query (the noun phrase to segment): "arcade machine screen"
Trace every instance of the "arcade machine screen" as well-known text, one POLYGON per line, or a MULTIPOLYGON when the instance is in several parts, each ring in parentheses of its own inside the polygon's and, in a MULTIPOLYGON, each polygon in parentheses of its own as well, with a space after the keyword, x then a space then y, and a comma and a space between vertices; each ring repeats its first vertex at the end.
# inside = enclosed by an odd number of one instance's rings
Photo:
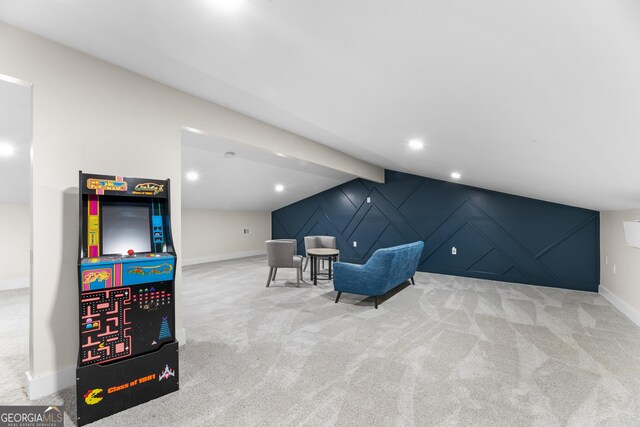
POLYGON ((103 254, 127 254, 128 250, 132 250, 136 253, 140 253, 151 252, 150 215, 150 211, 148 206, 125 205, 120 204, 108 205, 103 203, 102 210, 103 254))

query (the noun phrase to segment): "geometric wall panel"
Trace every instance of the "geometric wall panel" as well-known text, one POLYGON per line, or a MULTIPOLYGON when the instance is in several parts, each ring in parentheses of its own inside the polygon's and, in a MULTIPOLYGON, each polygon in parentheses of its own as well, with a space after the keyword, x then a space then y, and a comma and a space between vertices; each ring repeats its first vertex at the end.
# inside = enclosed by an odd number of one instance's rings
POLYGON ((430 263, 439 265, 449 270, 469 270, 475 264, 490 254, 493 248, 492 244, 481 235, 474 227, 467 223, 463 223, 462 227, 459 228, 438 247, 431 251, 426 261, 430 263), (452 256, 452 248, 456 247, 457 252, 457 256, 452 256))
POLYGON ((497 249, 493 248, 480 258, 467 269, 470 271, 474 271, 480 273, 486 273, 499 275, 507 272, 514 267, 514 263, 508 258, 497 250, 497 249))
POLYGON ((341 261, 364 263, 377 249, 420 240, 426 242, 417 270, 462 276, 597 292, 599 277, 599 212, 391 171, 385 171, 385 184, 356 179, 272 212, 272 238, 297 238, 299 254, 304 252, 303 238, 307 235, 336 235, 341 261), (458 255, 452 255, 451 247, 456 247, 458 255))

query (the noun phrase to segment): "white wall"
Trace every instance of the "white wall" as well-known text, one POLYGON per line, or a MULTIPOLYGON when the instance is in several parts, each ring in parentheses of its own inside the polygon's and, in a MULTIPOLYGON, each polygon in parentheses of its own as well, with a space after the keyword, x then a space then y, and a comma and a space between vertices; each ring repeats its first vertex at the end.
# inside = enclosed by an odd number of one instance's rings
POLYGON ((626 245, 623 225, 624 221, 640 220, 640 209, 633 210, 601 212, 600 219, 601 261, 601 276, 600 293, 619 309, 640 326, 640 249, 631 247, 626 245))
POLYGON ((264 242, 271 238, 271 212, 247 212, 229 211, 182 209, 182 265, 189 265, 226 259, 238 258, 266 253, 264 242), (243 228, 250 228, 252 232, 248 235, 242 234, 243 228))
MULTIPOLYGON (((259 121, 173 89, 92 57, 0 22, 0 73, 33 83, 32 197, 33 215, 33 256, 31 298, 29 394, 33 398, 73 384, 77 350, 77 314, 78 170, 92 173, 172 179, 173 237, 178 249, 182 246, 181 219, 181 126, 189 126, 211 134, 262 147, 377 181, 384 179, 382 169, 259 121)), ((178 334, 182 327, 181 273, 178 269, 176 277, 176 328, 178 334)))
POLYGON ((29 204, 0 204, 0 290, 27 287, 29 286, 30 252, 30 245, 31 209, 29 204))

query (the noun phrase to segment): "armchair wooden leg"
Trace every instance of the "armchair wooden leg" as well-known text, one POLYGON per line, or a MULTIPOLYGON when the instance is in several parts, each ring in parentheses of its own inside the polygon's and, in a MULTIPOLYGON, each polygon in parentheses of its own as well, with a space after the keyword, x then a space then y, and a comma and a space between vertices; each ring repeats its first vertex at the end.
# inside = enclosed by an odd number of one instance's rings
POLYGON ((270 267, 268 278, 266 285, 266 287, 269 287, 270 283, 272 279, 273 271, 275 269, 271 268, 270 267))
POLYGON ((277 272, 277 268, 274 268, 273 270, 272 281, 275 281, 277 272))
POLYGON ((339 291, 336 298, 335 303, 339 303, 338 302, 342 293, 342 291, 339 291))
POLYGON ((309 257, 307 257, 309 256, 305 257, 305 261, 304 266, 302 270, 305 271, 306 271, 309 261, 309 257))
POLYGON ((378 309, 378 296, 376 296, 374 297, 375 309, 378 309))
POLYGON ((412 285, 415 285, 415 281, 413 276, 412 275, 411 280, 412 285))
POLYGON ((296 268, 296 272, 297 286, 299 289, 300 285, 300 280, 302 273, 302 272, 301 268, 296 268))

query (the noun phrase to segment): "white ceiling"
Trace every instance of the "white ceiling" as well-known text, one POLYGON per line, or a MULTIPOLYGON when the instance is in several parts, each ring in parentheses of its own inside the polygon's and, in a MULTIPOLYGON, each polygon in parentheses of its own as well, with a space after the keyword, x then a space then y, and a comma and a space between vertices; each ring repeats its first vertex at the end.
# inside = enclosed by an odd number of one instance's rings
POLYGON ((272 211, 351 180, 356 177, 345 173, 274 153, 234 141, 191 131, 182 130, 182 169, 183 173, 182 196, 182 208, 247 211, 272 211), (185 177, 188 172, 196 172, 199 176, 198 181, 189 181, 185 177), (274 187, 279 184, 285 188, 282 192, 276 192, 274 187), (224 157, 227 152, 236 153, 232 158, 224 157))
POLYGON ((30 203, 30 147, 32 127, 31 94, 31 87, 5 76, 0 75, 0 143, 8 143, 16 149, 11 157, 0 157, 0 203, 30 203))
POLYGON ((153 0, 0 0, 0 19, 137 72, 151 78, 266 121, 385 168, 447 180, 452 169, 462 172, 464 184, 601 210, 640 207, 640 78, 640 3, 636 0, 557 0, 553 1, 469 0, 326 0, 313 2, 297 0, 188 0, 159 3, 153 0), (428 147, 420 153, 409 152, 405 141, 421 137, 428 147))

